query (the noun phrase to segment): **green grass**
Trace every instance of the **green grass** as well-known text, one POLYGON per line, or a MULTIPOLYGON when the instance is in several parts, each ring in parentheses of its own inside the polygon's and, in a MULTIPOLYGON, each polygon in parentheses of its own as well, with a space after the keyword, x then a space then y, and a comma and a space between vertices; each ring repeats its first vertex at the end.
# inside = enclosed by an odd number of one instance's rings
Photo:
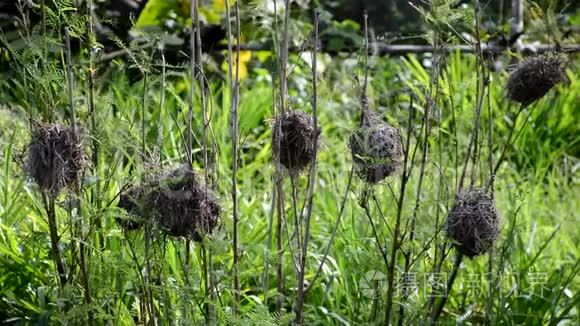
MULTIPOLYGON (((65 195, 59 196, 57 214, 63 254, 71 261, 71 244, 85 241, 89 251, 88 261, 93 302, 85 305, 79 271, 65 288, 60 290, 50 251, 47 220, 37 187, 23 176, 21 161, 29 136, 27 116, 52 116, 55 121, 66 121, 65 79, 56 66, 51 69, 55 82, 28 80, 27 86, 17 77, 1 81, 0 96, 6 100, 0 110, 1 175, 0 180, 0 320, 26 324, 81 324, 90 310, 98 325, 106 321, 116 325, 132 324, 141 318, 140 291, 145 286, 152 290, 160 322, 203 323, 204 294, 200 244, 191 245, 189 269, 185 265, 187 251, 184 240, 167 238, 156 230, 149 254, 154 272, 148 285, 141 282, 139 267, 144 265, 145 243, 143 231, 124 233, 113 220, 123 211, 115 207, 118 193, 126 184, 137 182, 145 171, 140 156, 141 82, 131 85, 121 72, 97 80, 96 132, 91 134, 84 76, 78 76, 75 95, 80 120, 85 130, 85 148, 89 154, 92 139, 99 143, 99 170, 92 176, 92 166, 86 172, 81 211, 68 215, 65 195), (70 226, 82 215, 86 239, 72 238, 70 226), (51 107, 36 106, 44 97, 51 107), (35 93, 37 84, 51 84, 35 93)), ((570 84, 557 88, 533 106, 527 127, 518 138, 498 176, 495 189, 497 206, 503 218, 501 234, 491 254, 464 261, 442 318, 447 323, 481 324, 488 308, 495 324, 575 324, 579 323, 580 288, 577 226, 580 216, 578 172, 580 80, 569 70, 570 84), (489 258, 495 269, 516 282, 505 281, 488 299, 488 286, 485 280, 489 258), (538 292, 543 285, 543 295, 527 293, 532 287, 538 292), (479 293, 469 286, 476 283, 479 293)), ((295 295, 296 278, 289 249, 279 258, 269 240, 274 169, 271 151, 272 83, 248 80, 242 85, 240 102, 241 150, 239 178, 241 262, 239 268, 243 294, 238 317, 231 315, 232 254, 231 249, 231 140, 229 134, 229 93, 220 81, 212 83, 211 131, 217 150, 217 189, 223 209, 220 230, 204 243, 212 253, 220 299, 216 302, 219 324, 274 324, 290 317, 273 315, 276 290, 275 262, 282 258, 284 265, 285 311, 290 313, 295 295), (264 289, 264 265, 269 262, 269 282, 264 289)), ((432 121, 433 127, 414 244, 405 243, 402 250, 419 250, 434 236, 436 219, 441 223, 454 200, 458 174, 455 163, 463 161, 473 124, 476 80, 474 59, 452 53, 444 69, 437 112, 432 121)), ((373 317, 374 303, 381 319, 384 296, 376 302, 365 293, 364 275, 372 271, 386 273, 368 220, 358 202, 364 186, 356 180, 347 200, 344 215, 323 272, 307 298, 305 308, 308 324, 367 324, 373 317)), ((357 91, 349 77, 354 73, 338 61, 320 58, 327 68, 320 77, 319 109, 322 131, 306 280, 313 278, 335 223, 352 163, 346 140, 357 123, 357 91)), ((421 125, 425 90, 430 78, 414 56, 403 59, 380 59, 372 66, 370 95, 377 111, 406 134, 409 89, 417 95, 416 133, 421 125)), ((183 161, 182 133, 186 132, 187 92, 189 81, 185 76, 172 77, 167 85, 164 108, 159 109, 160 83, 158 73, 152 73, 147 94, 146 124, 147 152, 158 152, 164 168, 183 161), (162 146, 155 151, 158 130, 162 130, 162 146), (156 125, 160 114, 162 126, 156 125)), ((431 270, 435 245, 446 240, 442 234, 410 269, 415 275, 419 292, 405 303, 406 322, 414 324, 424 320, 426 295, 424 278, 431 270)), ((388 186, 398 192, 400 180, 390 179, 374 189, 380 206, 371 205, 371 212, 385 246, 390 249, 396 205, 388 186), (379 217, 382 212, 388 225, 379 217)), ((510 126, 510 111, 504 95, 505 73, 493 73, 491 88, 493 131, 496 161, 510 126)), ((290 80, 290 102, 294 108, 311 112, 308 66, 293 57, 298 64, 290 80)), ((404 222, 412 215, 419 169, 415 168, 408 185, 403 214, 404 222)), ((477 184, 487 182, 487 139, 482 139, 481 165, 477 184)), ((288 225, 292 223, 290 184, 286 179, 288 225)), ((198 139, 201 131, 199 105, 195 105, 194 124, 198 139)), ((302 204, 307 180, 302 175, 299 186, 302 204)), ((486 135, 489 115, 484 109, 482 135, 486 135)), ((452 266, 451 254, 442 270, 449 273, 452 266)), ((401 299, 395 296, 395 313, 401 299)), ((196 159, 202 162, 197 145, 196 159)), ((402 269, 403 261, 399 255, 398 266, 402 269)))

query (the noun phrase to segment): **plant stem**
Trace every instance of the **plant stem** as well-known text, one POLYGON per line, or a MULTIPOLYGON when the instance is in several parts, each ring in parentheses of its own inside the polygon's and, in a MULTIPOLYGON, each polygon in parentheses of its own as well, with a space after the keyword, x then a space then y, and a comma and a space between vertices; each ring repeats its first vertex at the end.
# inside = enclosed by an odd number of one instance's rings
POLYGON ((51 249, 53 258, 59 277, 61 287, 63 287, 67 284, 67 280, 65 268, 62 259, 59 247, 59 238, 58 233, 55 206, 55 199, 51 195, 44 191, 43 196, 46 208, 48 220, 49 230, 51 242, 51 249))
MULTIPOLYGON (((411 166, 409 166, 410 143, 413 127, 413 122, 415 114, 415 110, 413 104, 413 98, 411 94, 410 109, 408 124, 407 138, 404 150, 403 169, 401 177, 401 184, 397 208, 397 212, 392 244, 388 267, 387 270, 387 295, 385 313, 385 323, 386 325, 390 324, 392 305, 393 301, 394 281, 394 275, 396 263, 396 256, 398 248, 400 245, 399 238, 401 221, 406 188, 411 171, 411 166)), ((414 160, 414 153, 411 162, 414 160)))
POLYGON ((160 166, 163 167, 163 152, 162 148, 164 140, 163 137, 163 110, 165 97, 166 77, 166 63, 165 56, 163 50, 161 50, 162 67, 161 78, 160 96, 159 107, 159 111, 157 125, 158 130, 157 139, 157 143, 160 166))
POLYGON ((283 37, 283 42, 281 50, 280 60, 281 68, 281 74, 280 87, 281 93, 280 95, 281 99, 280 103, 281 113, 284 114, 285 112, 285 107, 287 91, 287 70, 288 58, 289 36, 289 29, 290 13, 291 9, 290 5, 293 0, 285 0, 285 15, 283 37))
MULTIPOLYGON (((87 21, 88 36, 87 49, 88 53, 89 65, 87 73, 88 87, 88 102, 89 114, 91 121, 91 131, 93 135, 92 140, 92 163, 94 171, 94 176, 98 178, 99 168, 99 162, 98 158, 99 148, 97 133, 97 122, 95 106, 95 96, 94 91, 95 85, 95 68, 93 64, 93 36, 94 38, 92 15, 92 0, 87 0, 87 11, 88 23, 87 21)), ((98 183, 93 189, 92 197, 94 205, 98 203, 98 183)), ((99 230, 102 224, 98 218, 96 221, 99 230)))
POLYGON ((308 287, 305 292, 308 293, 312 288, 317 279, 320 275, 327 259, 334 240, 336 236, 338 228, 340 224, 343 214, 345 206, 352 183, 354 175, 354 165, 350 171, 345 192, 339 206, 339 211, 337 219, 334 226, 333 231, 327 245, 323 256, 321 260, 317 270, 308 287))
POLYGON ((367 193, 372 191, 372 189, 367 188, 363 190, 364 192, 360 205, 364 210, 373 231, 373 235, 375 239, 376 244, 387 269, 389 268, 389 264, 387 252, 385 251, 384 247, 381 243, 378 231, 376 226, 372 218, 372 215, 368 206, 368 197, 371 196, 367 193))
MULTIPOLYGON (((309 175, 306 216, 301 219, 305 225, 305 231, 303 237, 303 242, 299 273, 298 298, 296 310, 296 325, 303 325, 303 306, 307 292, 305 292, 304 281, 306 270, 306 264, 310 234, 310 222, 312 213, 317 163, 317 149, 312 153, 312 158, 309 175)), ((317 56, 319 13, 317 10, 314 14, 314 43, 312 53, 312 75, 313 97, 312 104, 314 129, 316 134, 318 130, 317 97, 317 56)), ((314 148, 318 149, 318 137, 316 136, 314 140, 314 148)))
MULTIPOLYGON (((79 260, 84 290, 85 301, 87 305, 91 303, 91 294, 89 282, 89 274, 86 260, 85 243, 83 235, 82 213, 81 200, 82 192, 81 194, 82 180, 79 184, 75 185, 76 198, 71 198, 77 208, 77 212, 79 215, 79 221, 76 226, 77 232, 76 236, 80 239, 79 244, 79 260)), ((67 77, 67 92, 71 113, 71 126, 73 133, 73 137, 75 140, 79 140, 76 125, 76 111, 74 99, 74 82, 72 68, 72 60, 70 40, 70 36, 67 28, 65 28, 65 47, 66 55, 67 77)), ((42 4, 43 16, 43 33, 47 32, 44 20, 45 10, 43 0, 42 4)), ((92 314, 88 313, 89 322, 92 322, 92 314)), ((74 255, 74 244, 73 246, 73 257, 74 255)), ((54 211, 54 202, 52 205, 54 211)))
POLYGON ((151 280, 150 278, 152 274, 151 263, 150 251, 151 243, 151 237, 152 227, 151 223, 147 222, 145 232, 145 254, 146 270, 145 283, 148 306, 149 314, 149 318, 152 325, 157 325, 156 318, 155 306, 154 302, 153 289, 151 285, 151 280))
POLYGON ((239 301, 240 289, 238 270, 239 257, 238 248, 238 233, 237 229, 239 220, 239 206, 237 192, 237 186, 239 163, 239 151, 238 146, 239 130, 238 111, 240 95, 239 79, 240 77, 240 56, 241 34, 241 25, 239 1, 235 1, 235 8, 236 30, 236 70, 233 97, 233 118, 232 116, 234 132, 233 133, 235 136, 233 142, 233 174, 235 178, 233 185, 236 189, 233 189, 234 200, 235 206, 234 211, 236 215, 236 256, 235 269, 236 271, 234 283, 235 283, 236 295, 238 296, 237 301, 239 301))
MULTIPOLYGON (((195 58, 195 65, 198 71, 199 77, 200 98, 201 102, 202 128, 202 148, 204 168, 204 180, 205 194, 207 195, 210 184, 210 172, 212 168, 212 159, 209 155, 209 151, 208 130, 210 122, 207 115, 206 85, 202 59, 202 52, 201 29, 199 10, 199 0, 192 0, 192 20, 193 24, 192 32, 195 36, 195 49, 196 53, 193 57, 195 58)), ((213 252, 204 246, 204 257, 203 264, 205 265, 204 269, 206 270, 209 283, 206 287, 206 292, 211 298, 208 307, 208 314, 207 319, 210 324, 215 324, 215 308, 214 303, 216 296, 214 284, 213 261, 213 252)), ((209 231, 209 226, 205 225, 204 229, 209 231)), ((191 83, 193 84, 195 79, 193 77, 191 83)))
POLYGON ((193 166, 193 127, 192 125, 194 117, 193 116, 194 96, 195 88, 195 68, 196 62, 195 39, 195 6, 194 4, 195 0, 190 0, 190 17, 191 21, 190 40, 190 67, 189 65, 190 72, 190 76, 189 103, 187 125, 188 131, 186 151, 187 153, 186 162, 190 168, 193 166))
POLYGON ((235 9, 236 29, 236 72, 234 81, 232 59, 233 57, 232 44, 231 18, 229 1, 226 1, 226 11, 228 47, 228 71, 229 75, 231 100, 230 105, 230 130, 232 141, 232 187, 231 192, 233 207, 233 271, 234 313, 236 313, 237 306, 239 302, 240 288, 238 270, 239 257, 238 248, 238 222, 239 218, 238 195, 238 136, 239 138, 238 123, 239 79, 239 54, 240 34, 239 11, 238 1, 236 1, 235 9))
MULTIPOLYGON (((276 244, 277 253, 278 257, 276 269, 277 277, 277 288, 276 313, 280 317, 283 302, 284 294, 283 264, 282 231, 283 224, 285 220, 285 210, 283 184, 282 172, 279 153, 280 147, 280 137, 275 137, 278 141, 274 146, 274 154, 276 171, 274 176, 276 185, 277 209, 276 244)), ((285 105, 287 90, 287 68, 288 54, 289 32, 290 8, 291 0, 285 0, 285 15, 283 37, 283 42, 280 51, 280 58, 279 62, 280 68, 280 100, 279 104, 280 110, 276 115, 277 118, 285 113, 285 105)), ((279 126, 273 131, 279 136, 281 135, 281 124, 275 124, 279 126)))
MULTIPOLYGON (((405 277, 409 272, 411 265, 410 263, 413 257, 413 244, 415 236, 415 223, 421 206, 422 198, 423 183, 426 169, 429 141, 431 130, 429 122, 431 110, 431 107, 436 104, 433 103, 436 99, 429 98, 429 103, 427 103, 423 119, 423 127, 424 133, 423 137, 422 154, 420 167, 418 184, 417 185, 415 205, 411 219, 410 231, 408 240, 411 245, 411 251, 404 253, 405 261, 404 272, 403 277, 405 277)), ((433 93, 433 88, 437 83, 439 62, 440 58, 435 65, 433 78, 430 87, 430 97, 433 93)), ((402 303, 399 309, 399 317, 398 324, 402 326, 404 319, 404 308, 402 303)), ((406 302, 406 297, 404 294, 401 301, 406 302)), ((399 206, 404 205, 400 201, 399 206)))
MULTIPOLYGON (((520 134, 523 130, 525 128, 526 124, 525 124, 518 130, 518 134, 516 136, 512 141, 514 134, 517 121, 522 112, 526 109, 527 106, 521 105, 513 119, 513 124, 509 131, 507 140, 498 159, 493 168, 488 185, 486 190, 488 189, 492 189, 495 181, 496 175, 501 165, 505 160, 508 148, 512 146, 515 142, 520 134)), ((532 114, 530 112, 528 116, 532 114)))
POLYGON ((365 11, 363 14, 364 26, 365 48, 365 69, 363 86, 361 92, 362 95, 361 98, 366 99, 367 93, 368 82, 369 68, 368 64, 369 48, 368 17, 368 13, 365 11))
POLYGON ((457 253, 453 269, 445 289, 446 293, 440 301, 438 306, 433 310, 430 321, 430 325, 435 325, 442 312, 447 301, 448 297, 453 285, 463 258, 463 256, 459 251, 457 253))
POLYGON ((276 269, 277 279, 277 288, 276 309, 276 313, 280 316, 284 295, 284 290, 283 283, 284 285, 283 274, 283 258, 282 251, 283 253, 282 242, 282 229, 284 217, 284 197, 282 185, 282 182, 278 180, 276 189, 277 205, 276 239, 277 261, 276 269))
POLYGON ((70 110, 71 118, 71 127, 73 131, 73 134, 76 134, 76 114, 74 98, 73 90, 74 88, 74 81, 72 69, 72 58, 71 51, 70 36, 67 28, 64 29, 65 39, 66 66, 67 70, 67 94, 69 101, 70 110))

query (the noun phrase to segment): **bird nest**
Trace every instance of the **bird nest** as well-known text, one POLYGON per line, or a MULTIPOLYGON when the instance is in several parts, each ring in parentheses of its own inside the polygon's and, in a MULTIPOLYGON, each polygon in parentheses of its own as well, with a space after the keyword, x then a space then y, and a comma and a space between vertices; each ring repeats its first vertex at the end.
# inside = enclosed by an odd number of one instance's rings
POLYGON ((219 223, 219 217, 221 209, 216 197, 207 188, 199 183, 193 170, 187 167, 181 167, 161 176, 158 180, 158 184, 148 196, 154 217, 162 229, 168 234, 172 236, 190 238, 197 242, 202 241, 204 235, 212 233, 219 223))
POLYGON ((32 131, 31 140, 28 147, 25 165, 25 170, 30 177, 36 182, 41 189, 48 192, 54 197, 58 195, 67 186, 77 188, 80 183, 85 162, 85 158, 82 143, 82 130, 78 127, 74 129, 69 127, 58 124, 35 123, 32 131))
POLYGON ((277 118, 274 123, 273 130, 273 146, 275 155, 283 166, 291 172, 299 172, 308 166, 317 150, 317 142, 320 134, 320 130, 315 130, 312 118, 306 113, 299 111, 290 111, 277 118))
POLYGON ((402 139, 399 130, 388 124, 383 122, 375 113, 367 109, 363 109, 363 122, 360 127, 349 137, 349 146, 357 171, 358 176, 364 181, 370 183, 377 183, 394 174, 397 172, 402 163, 403 153, 402 139))
POLYGON ((480 189, 474 189, 459 194, 453 207, 448 215, 446 223, 446 231, 449 237, 454 240, 454 245, 459 252, 469 257, 477 256, 485 253, 491 248, 499 233, 499 225, 500 219, 495 206, 494 200, 480 189))
POLYGON ((526 60, 519 64, 510 75, 506 85, 508 98, 523 105, 528 105, 538 100, 544 96, 556 85, 566 80, 565 73, 565 68, 562 57, 553 55, 537 55, 526 60))
POLYGON ((204 235, 212 233, 218 225, 221 208, 217 199, 210 190, 200 184, 193 170, 187 166, 182 166, 167 173, 156 176, 151 181, 140 187, 131 188, 122 194, 118 206, 126 210, 129 215, 129 219, 121 218, 116 219, 120 226, 127 230, 140 228, 145 220, 151 218, 166 233, 171 236, 188 238, 198 242, 203 240, 204 235))

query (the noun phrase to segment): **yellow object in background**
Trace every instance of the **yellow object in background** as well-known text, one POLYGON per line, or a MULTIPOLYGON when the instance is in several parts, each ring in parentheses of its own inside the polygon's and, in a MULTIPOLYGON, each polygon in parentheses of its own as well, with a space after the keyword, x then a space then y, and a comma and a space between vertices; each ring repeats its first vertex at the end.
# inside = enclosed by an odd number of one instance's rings
MULTIPOLYGON (((252 55, 252 51, 240 51, 239 55, 239 80, 242 80, 248 77, 248 69, 247 64, 251 61, 252 55)), ((236 52, 232 52, 232 70, 233 70, 232 74, 235 79, 237 70, 236 67, 236 52)), ((222 71, 228 74, 229 66, 227 60, 225 60, 221 66, 222 71)))
MULTIPOLYGON (((149 0, 136 23, 136 27, 151 26, 161 26, 163 22, 168 16, 171 11, 175 12, 182 22, 189 24, 191 23, 190 18, 191 0, 149 0)), ((199 0, 200 21, 204 24, 220 24, 222 18, 226 11, 225 4, 225 0, 211 0, 207 1, 199 0)), ((230 4, 233 5, 234 0, 230 0, 230 4)))
MULTIPOLYGON (((220 24, 222 16, 226 10, 225 4, 225 0, 213 0, 207 1, 199 0, 199 6, 200 16, 203 23, 208 24, 220 24)), ((191 0, 178 0, 179 4, 179 15, 185 17, 190 17, 191 0)), ((234 1, 230 0, 230 4, 232 5, 234 1)))

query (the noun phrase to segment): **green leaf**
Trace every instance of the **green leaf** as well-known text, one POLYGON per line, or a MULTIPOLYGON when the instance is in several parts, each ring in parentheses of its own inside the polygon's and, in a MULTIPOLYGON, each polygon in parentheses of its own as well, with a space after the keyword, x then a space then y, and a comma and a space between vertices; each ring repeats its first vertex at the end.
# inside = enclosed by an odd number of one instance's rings
POLYGON ((177 4, 177 0, 149 0, 146 5, 139 17, 135 25, 137 27, 153 26, 157 26, 162 25, 164 18, 168 15, 171 10, 175 8, 177 4))

